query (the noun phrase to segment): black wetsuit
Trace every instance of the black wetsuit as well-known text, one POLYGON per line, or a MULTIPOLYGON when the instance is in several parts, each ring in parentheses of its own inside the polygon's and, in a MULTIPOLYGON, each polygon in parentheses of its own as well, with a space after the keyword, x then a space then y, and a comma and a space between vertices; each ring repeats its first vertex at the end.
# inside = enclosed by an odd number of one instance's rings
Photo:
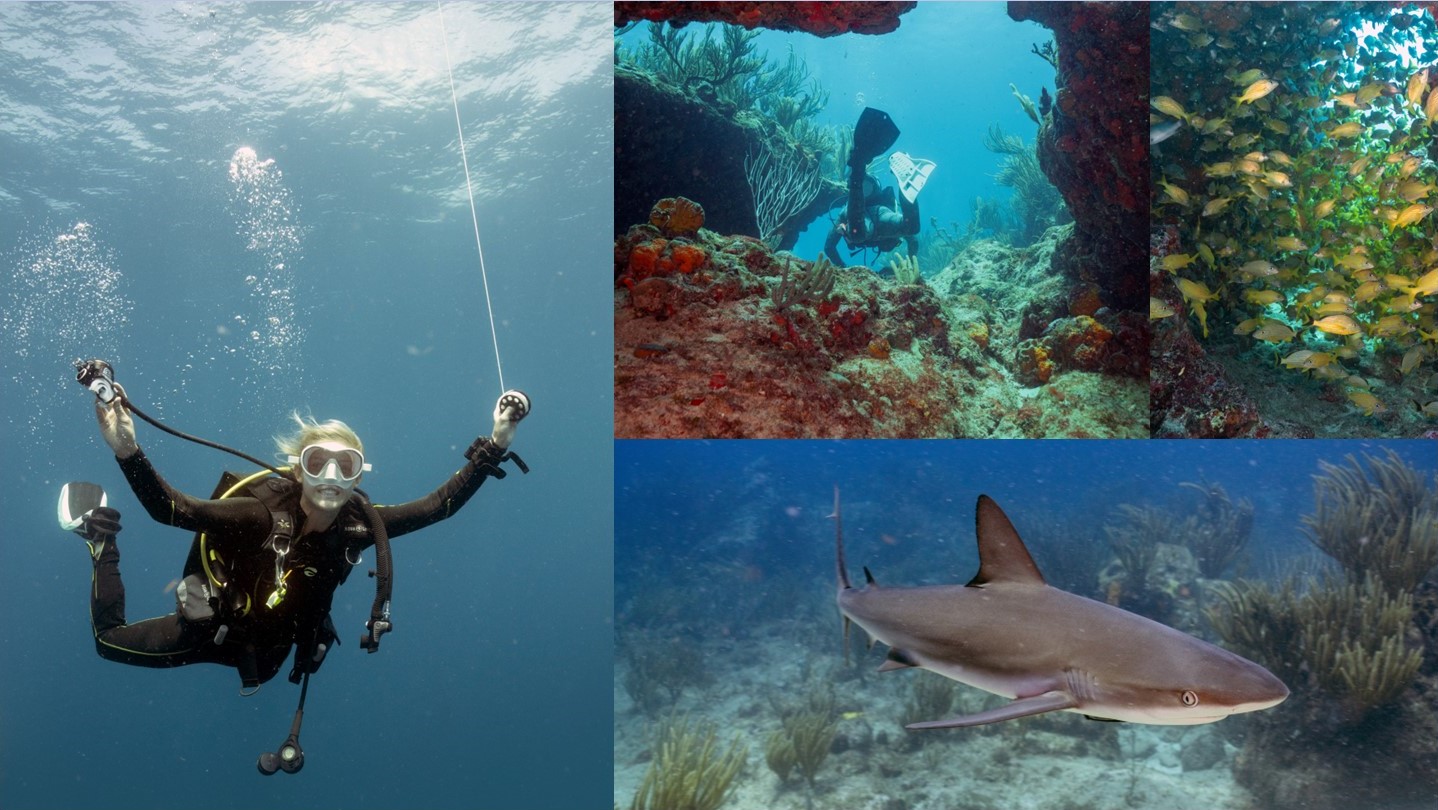
POLYGON ((837 224, 848 222, 848 205, 841 210, 837 221, 827 235, 823 252, 835 266, 846 266, 837 251, 840 240, 845 238, 852 249, 873 247, 883 251, 894 250, 902 240, 911 259, 917 255, 917 235, 920 228, 917 202, 911 202, 895 193, 892 187, 879 188, 878 183, 871 177, 866 177, 876 190, 865 198, 862 193, 863 181, 852 184, 850 204, 860 199, 864 209, 861 225, 863 233, 843 234, 837 224))
MULTIPOLYGON (((232 582, 249 596, 250 610, 241 618, 231 621, 222 643, 216 643, 217 620, 189 621, 177 612, 127 625, 117 544, 110 538, 95 563, 90 613, 98 651, 106 659, 147 667, 172 667, 198 663, 217 663, 237 667, 247 685, 269 681, 278 671, 295 643, 305 655, 312 651, 317 634, 332 630, 328 615, 335 589, 349 575, 349 555, 374 545, 355 495, 325 532, 306 534, 299 499, 301 485, 288 479, 269 479, 296 525, 289 553, 284 558, 286 595, 273 609, 265 601, 275 589, 275 553, 262 547, 271 535, 272 513, 264 503, 249 494, 214 500, 194 498, 171 488, 141 452, 118 463, 136 495, 151 517, 160 523, 224 538, 227 548, 241 550, 230 562, 232 582)), ((422 498, 402 504, 375 507, 390 539, 446 519, 464 505, 490 475, 504 476, 496 466, 504 454, 492 445, 487 445, 435 491, 422 498)))

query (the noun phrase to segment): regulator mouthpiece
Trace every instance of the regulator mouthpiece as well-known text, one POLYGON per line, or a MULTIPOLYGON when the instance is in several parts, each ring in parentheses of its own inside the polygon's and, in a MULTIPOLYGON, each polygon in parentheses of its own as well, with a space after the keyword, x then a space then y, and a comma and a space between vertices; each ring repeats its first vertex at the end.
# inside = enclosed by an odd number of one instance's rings
POLYGON ((87 360, 77 359, 74 363, 77 382, 92 392, 101 403, 110 404, 117 397, 112 367, 105 361, 98 359, 91 359, 87 360))

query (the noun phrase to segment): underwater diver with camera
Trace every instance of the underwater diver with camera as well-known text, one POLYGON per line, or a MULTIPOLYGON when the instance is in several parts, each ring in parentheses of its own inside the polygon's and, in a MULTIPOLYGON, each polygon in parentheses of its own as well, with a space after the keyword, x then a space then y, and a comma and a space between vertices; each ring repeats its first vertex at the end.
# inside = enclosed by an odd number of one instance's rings
POLYGON ((119 551, 120 516, 98 485, 75 481, 63 487, 58 508, 61 526, 85 538, 92 560, 91 618, 97 651, 105 659, 138 666, 163 668, 214 662, 238 669, 242 695, 251 695, 278 673, 293 647, 295 654, 288 680, 303 687, 289 737, 278 751, 261 754, 257 765, 261 773, 298 772, 305 761, 298 739, 309 678, 339 639, 329 615, 334 593, 372 546, 376 555, 376 595, 361 646, 375 653, 381 636, 392 628, 389 604, 393 578, 389 540, 448 518, 466 504, 488 478, 506 478, 502 463, 510 460, 525 474, 528 466, 509 449, 519 422, 530 412, 529 398, 519 390, 505 390, 494 407, 492 434, 477 438, 464 454, 467 463, 429 495, 398 505, 374 505, 357 485, 370 466, 358 436, 340 420, 321 422, 293 415, 297 431, 275 441, 289 466, 274 467, 239 451, 168 428, 135 407, 104 360, 76 361, 77 381, 93 392, 101 434, 140 503, 157 523, 195 532, 173 614, 127 623, 119 551), (138 446, 132 414, 175 436, 234 454, 265 469, 245 477, 226 472, 209 500, 172 489, 138 446))

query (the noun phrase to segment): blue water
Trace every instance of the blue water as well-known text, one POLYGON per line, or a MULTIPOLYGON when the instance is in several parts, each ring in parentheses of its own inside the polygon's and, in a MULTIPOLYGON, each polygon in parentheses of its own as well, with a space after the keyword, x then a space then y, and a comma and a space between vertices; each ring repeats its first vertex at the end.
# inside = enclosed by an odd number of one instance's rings
MULTIPOLYGON (((1054 92, 1054 71, 1048 63, 1030 52, 1031 47, 1052 39, 1049 30, 1033 22, 1016 22, 1007 16, 1005 2, 965 2, 961 3, 922 3, 901 16, 898 30, 882 36, 850 34, 827 38, 765 30, 755 39, 757 51, 767 52, 772 62, 782 63, 790 49, 805 63, 814 79, 829 93, 829 104, 815 119, 815 124, 853 127, 865 105, 886 111, 901 130, 893 150, 934 161, 937 167, 918 199, 924 239, 931 230, 930 218, 949 231, 961 233, 972 218, 974 197, 1009 199, 1011 191, 993 181, 1004 158, 983 148, 984 137, 992 124, 1033 144, 1038 129, 1011 93, 1010 82, 1037 104, 1042 86, 1054 92)), ((831 222, 823 217, 806 228, 792 252, 813 259, 820 254, 831 222)), ((647 40, 648 32, 643 25, 625 35, 626 44, 647 40)), ((887 171, 878 179, 887 186, 894 183, 887 171)))
POLYGON ((1389 448, 1431 480, 1438 467, 1438 445, 1431 441, 1181 441, 972 440, 968 441, 750 441, 616 442, 615 573, 618 605, 655 575, 654 560, 678 573, 702 560, 738 561, 770 577, 833 577, 833 488, 841 492, 851 575, 867 564, 879 575, 887 564, 921 559, 930 583, 965 582, 978 570, 974 538, 974 507, 978 494, 988 494, 1004 509, 1022 535, 1045 519, 1057 520, 1069 530, 1061 542, 1034 553, 1042 570, 1046 555, 1107 542, 1100 528, 1119 504, 1172 508, 1181 503, 1181 482, 1205 482, 1222 486, 1233 499, 1246 498, 1254 504, 1254 525, 1248 550, 1256 570, 1272 560, 1312 553, 1300 519, 1314 507, 1313 479, 1322 461, 1345 466, 1347 456, 1384 458, 1389 448))
MULTIPOLYGON (((214 666, 151 671, 104 662, 94 653, 87 612, 89 569, 81 541, 56 529, 53 506, 61 482, 83 478, 103 484, 124 516, 123 568, 132 620, 168 612, 190 537, 146 520, 96 432, 89 396, 73 382, 70 360, 84 355, 108 358, 137 404, 173 426, 268 458, 291 409, 346 421, 360 433, 374 467, 364 486, 382 504, 423 496, 462 463, 461 451, 488 427, 500 380, 480 276, 436 7, 432 4, 0 4, 0 313, 4 533, 0 556, 0 805, 10 810, 39 807, 577 807, 603 794, 611 779, 611 424, 608 277, 583 268, 608 265, 612 196, 611 10, 608 4, 446 5, 445 15, 506 385, 527 390, 535 404, 514 445, 534 472, 488 483, 462 514, 395 544, 395 630, 373 656, 355 645, 374 593, 361 576, 340 589, 333 612, 343 643, 312 683, 302 738, 308 761, 301 775, 259 776, 254 758, 283 742, 299 691, 280 677, 241 700, 234 671, 214 666)), ((177 488, 205 496, 221 470, 247 464, 140 426, 139 442, 177 488)))

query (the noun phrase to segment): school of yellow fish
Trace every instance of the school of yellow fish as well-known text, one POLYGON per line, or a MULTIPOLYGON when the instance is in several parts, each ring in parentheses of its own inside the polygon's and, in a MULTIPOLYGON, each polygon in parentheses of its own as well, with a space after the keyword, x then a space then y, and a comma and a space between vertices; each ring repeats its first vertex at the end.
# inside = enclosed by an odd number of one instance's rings
MULTIPOLYGON (((1414 376, 1438 350, 1438 232, 1434 216, 1438 171, 1428 154, 1438 155, 1438 78, 1426 68, 1413 70, 1401 82, 1353 69, 1359 36, 1340 31, 1337 19, 1312 21, 1336 45, 1313 55, 1306 67, 1262 69, 1244 66, 1244 47, 1191 14, 1171 14, 1165 22, 1208 55, 1233 91, 1220 95, 1192 85, 1192 98, 1154 93, 1150 125, 1179 121, 1187 131, 1189 151, 1170 157, 1155 146, 1155 219, 1178 224, 1179 248, 1159 260, 1206 340, 1214 307, 1223 307, 1236 324, 1233 333, 1271 346, 1277 366, 1342 384, 1353 407, 1369 417, 1388 408, 1372 391, 1376 379, 1414 376)), ((1150 319, 1174 317, 1176 308, 1151 297, 1150 319)), ((1425 418, 1438 418, 1438 395, 1429 403, 1414 402, 1425 418)))

